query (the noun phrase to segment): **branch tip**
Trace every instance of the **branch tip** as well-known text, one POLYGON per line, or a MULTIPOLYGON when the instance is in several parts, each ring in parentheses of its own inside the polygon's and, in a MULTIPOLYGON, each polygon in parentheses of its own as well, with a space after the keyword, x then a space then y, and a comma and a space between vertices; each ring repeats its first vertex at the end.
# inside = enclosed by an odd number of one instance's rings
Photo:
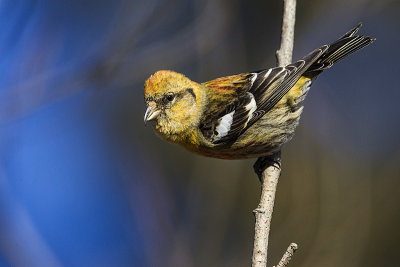
POLYGON ((273 266, 276 267, 283 267, 287 266, 291 259, 294 254, 298 248, 298 245, 295 243, 291 243, 287 249, 285 253, 282 258, 278 264, 279 265, 273 266))

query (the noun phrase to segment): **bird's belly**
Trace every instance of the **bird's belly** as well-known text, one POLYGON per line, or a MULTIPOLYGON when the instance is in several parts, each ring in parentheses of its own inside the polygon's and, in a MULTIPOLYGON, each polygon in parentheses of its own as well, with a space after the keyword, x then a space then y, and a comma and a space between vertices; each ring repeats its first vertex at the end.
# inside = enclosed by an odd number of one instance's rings
POLYGON ((231 149, 241 155, 240 151, 246 151, 247 157, 256 157, 269 155, 279 150, 282 146, 284 144, 292 138, 299 121, 303 108, 301 107, 292 113, 289 108, 280 107, 282 108, 275 108, 266 114, 261 118, 250 128, 240 136, 238 140, 233 144, 231 149))

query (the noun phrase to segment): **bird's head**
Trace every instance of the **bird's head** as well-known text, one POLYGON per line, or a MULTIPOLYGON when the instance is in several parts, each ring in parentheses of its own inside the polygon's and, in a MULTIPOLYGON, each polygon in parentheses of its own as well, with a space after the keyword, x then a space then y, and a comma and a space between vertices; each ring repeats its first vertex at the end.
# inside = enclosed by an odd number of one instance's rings
POLYGON ((184 132, 186 134, 199 122, 199 97, 201 97, 201 85, 192 81, 183 75, 172 71, 164 70, 157 72, 148 79, 145 83, 144 96, 147 108, 144 118, 145 123, 151 121, 157 132, 169 141, 178 142, 177 138, 183 137, 184 132))

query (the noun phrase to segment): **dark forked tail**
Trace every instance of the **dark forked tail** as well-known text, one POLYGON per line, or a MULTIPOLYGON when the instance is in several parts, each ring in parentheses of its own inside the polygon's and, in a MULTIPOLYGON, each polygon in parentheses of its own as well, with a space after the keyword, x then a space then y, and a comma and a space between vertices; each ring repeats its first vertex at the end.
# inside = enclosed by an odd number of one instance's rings
POLYGON ((325 52, 305 71, 304 75, 310 77, 314 77, 319 74, 323 71, 329 68, 340 60, 354 52, 372 43, 376 39, 367 36, 359 35, 355 35, 359 29, 363 25, 360 22, 357 26, 352 29, 339 39, 333 43, 329 45, 325 52))

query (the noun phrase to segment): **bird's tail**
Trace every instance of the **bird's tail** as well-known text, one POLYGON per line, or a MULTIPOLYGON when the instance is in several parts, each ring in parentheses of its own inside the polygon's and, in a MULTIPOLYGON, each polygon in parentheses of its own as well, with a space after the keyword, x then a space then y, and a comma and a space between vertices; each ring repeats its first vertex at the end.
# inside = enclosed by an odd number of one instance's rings
POLYGON ((355 35, 359 29, 363 25, 360 23, 336 41, 328 46, 323 46, 325 51, 307 70, 304 74, 306 76, 314 77, 323 71, 329 68, 340 60, 354 52, 372 43, 376 39, 367 36, 359 35, 355 35))

